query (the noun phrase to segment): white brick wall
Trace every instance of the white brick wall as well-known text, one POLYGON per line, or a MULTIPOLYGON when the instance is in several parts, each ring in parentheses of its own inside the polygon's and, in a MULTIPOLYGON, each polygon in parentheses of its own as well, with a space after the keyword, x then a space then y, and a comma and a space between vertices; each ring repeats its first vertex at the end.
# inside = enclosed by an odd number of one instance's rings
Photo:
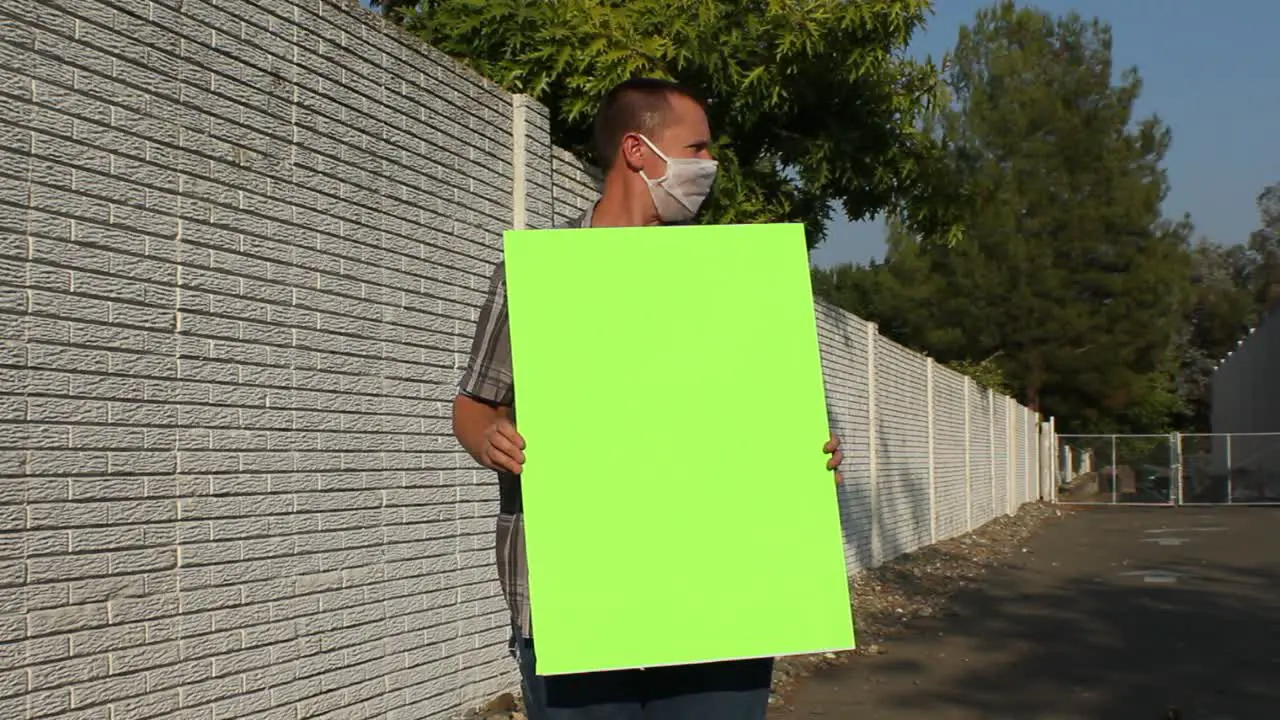
POLYGON ((816 303, 816 313, 830 423, 833 431, 841 437, 843 453, 848 459, 840 469, 845 483, 839 488, 842 522, 846 545, 846 558, 850 572, 874 566, 872 555, 872 518, 870 437, 871 427, 869 397, 870 381, 868 365, 869 323, 824 303, 816 303))
POLYGON ((876 336, 876 342, 877 472, 880 549, 884 558, 894 557, 930 543, 929 460, 927 377, 926 359, 881 336, 876 336))
POLYGON ((388 31, 369 12, 322 2, 149 1, 6 2, 0 9, 0 220, 5 322, 3 516, 6 588, 0 589, 0 632, 6 644, 0 674, 0 717, 304 717, 423 717, 454 714, 513 682, 489 544, 495 489, 451 440, 447 407, 499 240, 512 215, 512 98, 430 50, 388 31))
POLYGON ((969 472, 970 504, 972 523, 974 527, 979 526, 994 516, 990 486, 993 481, 992 467, 993 459, 990 449, 991 416, 990 416, 987 390, 969 381, 969 431, 970 454, 969 472))
POLYGON ((1009 495, 1014 474, 1015 457, 1012 435, 1014 418, 1010 414, 1008 398, 996 394, 993 404, 993 414, 992 418, 995 456, 994 461, 994 486, 993 491, 996 503, 995 512, 1002 515, 1012 503, 1009 495))
MULTIPOLYGON (((450 437, 449 404, 502 232, 520 217, 531 228, 571 222, 593 199, 598 175, 550 143, 547 109, 507 94, 356 7, 320 0, 6 0, 0 7, 0 410, 0 718, 451 718, 515 683, 490 546, 497 491, 450 437)), ((975 526, 992 517, 986 395, 953 372, 934 366, 934 432, 928 431, 926 360, 875 335, 872 325, 820 304, 819 326, 832 423, 847 448, 841 504, 851 571, 929 542, 967 529, 966 483, 973 489, 975 526)))
POLYGON ((950 537, 966 532, 968 528, 967 483, 967 451, 965 387, 970 381, 966 377, 947 368, 935 367, 934 377, 935 391, 935 491, 938 534, 940 538, 950 537))
POLYGON ((598 197, 599 187, 599 174, 570 153, 558 147, 552 147, 551 152, 553 206, 556 212, 554 219, 555 226, 574 222, 598 197))
POLYGON ((1028 498, 1028 494, 1037 488, 1032 468, 1028 461, 1036 451, 1035 443, 1032 439, 1036 435, 1034 418, 1029 417, 1025 408, 1017 407, 1014 419, 1015 439, 1014 446, 1017 451, 1013 479, 1016 495, 1019 501, 1025 502, 1028 498))

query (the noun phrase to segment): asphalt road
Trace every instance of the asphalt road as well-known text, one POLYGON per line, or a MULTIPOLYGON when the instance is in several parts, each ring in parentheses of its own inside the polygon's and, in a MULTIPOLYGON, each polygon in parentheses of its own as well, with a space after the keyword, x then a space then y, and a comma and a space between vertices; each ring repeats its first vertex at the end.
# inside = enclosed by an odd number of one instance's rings
POLYGON ((794 693, 778 719, 929 720, 1266 720, 1280 717, 1280 508, 1141 508, 1107 507, 1074 513, 1043 528, 1009 564, 988 574, 979 588, 957 597, 956 615, 916 620, 909 634, 883 643, 884 655, 863 657, 813 676, 794 693))

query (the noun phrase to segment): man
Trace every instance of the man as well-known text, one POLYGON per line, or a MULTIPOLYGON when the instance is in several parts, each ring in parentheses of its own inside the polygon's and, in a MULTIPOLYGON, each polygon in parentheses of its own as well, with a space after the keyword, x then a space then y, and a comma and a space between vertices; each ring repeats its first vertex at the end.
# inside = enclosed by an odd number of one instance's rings
MULTIPOLYGON (((516 430, 504 269, 500 262, 494 271, 453 410, 454 435, 478 463, 498 473, 500 496, 496 541, 499 576, 512 619, 529 720, 763 720, 769 695, 773 660, 751 660, 546 677, 534 673, 535 654, 529 608, 520 479, 527 444, 516 430)), ((703 104, 688 90, 669 82, 639 78, 620 84, 605 97, 595 122, 594 142, 605 173, 603 193, 597 203, 572 225, 578 227, 622 227, 682 223, 694 219, 714 180, 717 166, 710 152, 710 132, 703 104)), ((842 457, 834 434, 822 450, 831 455, 826 467, 835 471, 842 457)), ((600 481, 608 482, 606 468, 600 481)))

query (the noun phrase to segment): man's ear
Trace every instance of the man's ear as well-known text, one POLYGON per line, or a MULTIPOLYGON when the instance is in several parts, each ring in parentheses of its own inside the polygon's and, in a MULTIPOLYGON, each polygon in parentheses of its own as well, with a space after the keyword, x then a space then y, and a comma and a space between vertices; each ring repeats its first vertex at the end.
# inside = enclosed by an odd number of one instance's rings
POLYGON ((643 169, 644 164, 650 151, 648 147, 636 133, 629 133, 623 136, 619 149, 620 159, 631 171, 638 172, 643 169))

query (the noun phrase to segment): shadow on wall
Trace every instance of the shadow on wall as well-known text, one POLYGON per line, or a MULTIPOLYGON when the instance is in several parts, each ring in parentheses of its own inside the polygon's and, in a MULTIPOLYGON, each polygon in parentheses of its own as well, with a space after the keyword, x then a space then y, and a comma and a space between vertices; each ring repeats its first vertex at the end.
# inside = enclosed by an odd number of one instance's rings
MULTIPOLYGON (((876 545, 879 549, 879 562, 883 564, 900 556, 929 545, 930 524, 929 487, 928 475, 894 466, 890 473, 883 467, 877 467, 877 511, 880 521, 872 524, 876 545), (901 515, 904 504, 907 514, 905 522, 901 515), (895 487, 893 492, 885 492, 891 485, 895 487), (923 498, 924 502, 912 502, 917 498, 923 498), (894 522, 885 522, 889 518, 894 518, 894 522)), ((878 458, 889 458, 903 453, 901 448, 890 442, 888 430, 881 421, 876 436, 878 458)))
POLYGON ((866 401, 860 404, 838 403, 831 401, 831 376, 837 371, 828 365, 838 356, 866 357, 866 345, 860 344, 851 330, 851 314, 815 299, 815 317, 820 330, 824 328, 834 333, 837 340, 836 347, 821 342, 824 379, 828 395, 827 412, 830 429, 841 439, 844 458, 840 468, 843 484, 837 488, 842 530, 846 549, 846 564, 851 573, 873 566, 870 482, 865 470, 867 461, 854 437, 859 431, 832 409, 838 406, 866 414, 867 408, 866 401))
POLYGON ((867 513, 859 512, 862 508, 870 508, 870 487, 865 473, 854 472, 853 464, 861 462, 865 464, 866 458, 858 458, 850 441, 852 429, 846 426, 839 417, 831 412, 829 402, 828 407, 828 421, 833 432, 841 438, 843 457, 840 469, 842 483, 837 489, 837 497, 839 501, 842 531, 846 548, 846 566, 850 568, 867 568, 873 566, 871 531, 873 525, 867 513))

